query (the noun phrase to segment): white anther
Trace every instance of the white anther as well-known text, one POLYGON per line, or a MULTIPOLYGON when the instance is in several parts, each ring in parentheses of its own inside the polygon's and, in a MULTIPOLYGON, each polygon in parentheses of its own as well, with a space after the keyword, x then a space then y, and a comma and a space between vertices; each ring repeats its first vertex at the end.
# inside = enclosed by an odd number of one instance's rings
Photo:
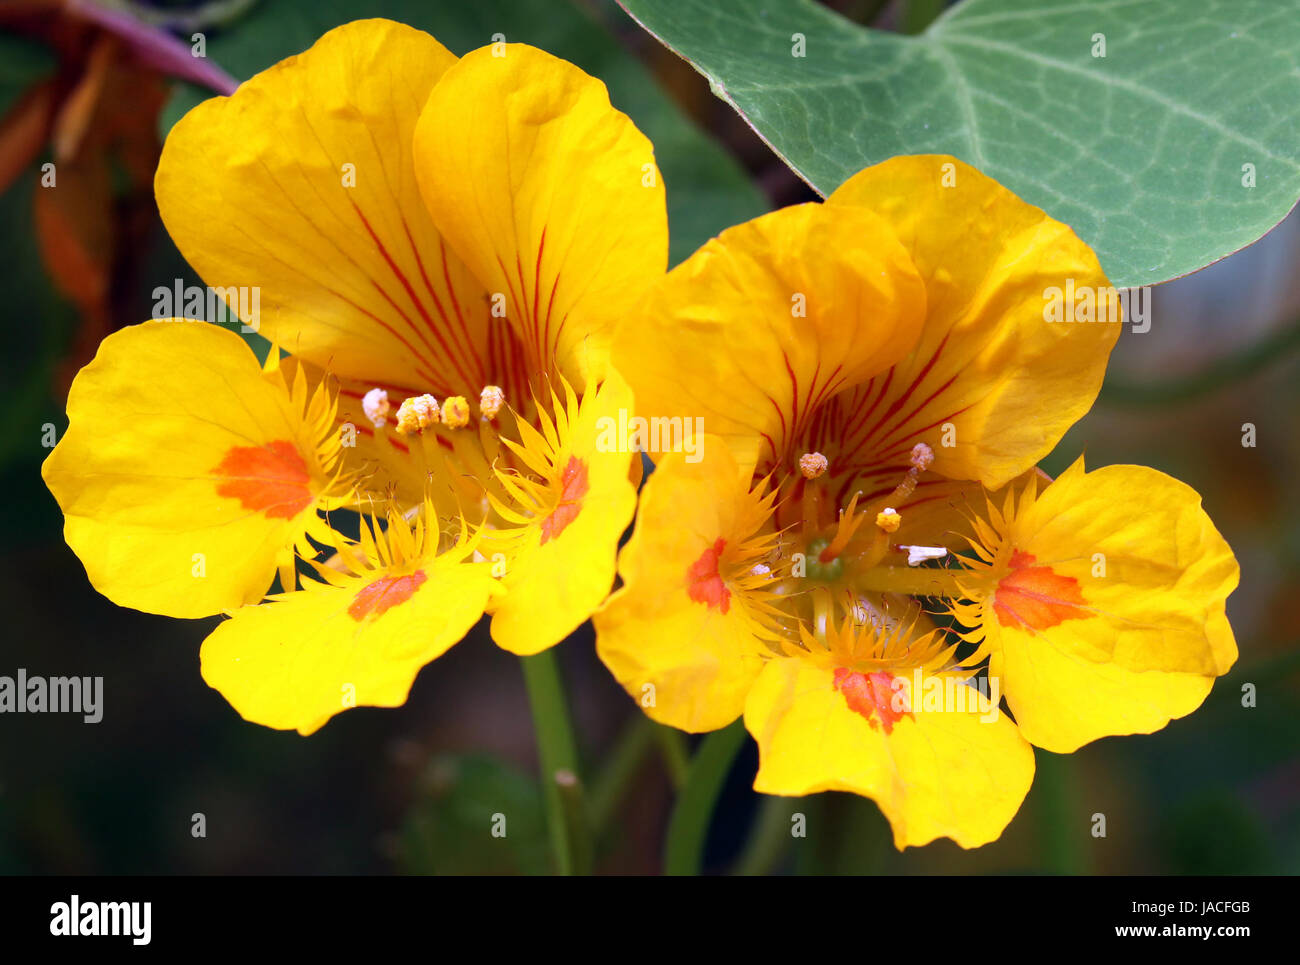
POLYGON ((500 387, 493 385, 487 385, 480 392, 480 409, 481 417, 489 421, 495 419, 505 402, 505 393, 500 387))
POLYGON ((916 566, 925 561, 942 558, 948 555, 949 551, 946 547, 935 547, 915 545, 899 545, 899 549, 908 551, 908 566, 916 566))
POLYGON ((808 479, 816 479, 825 473, 828 467, 828 458, 820 452, 809 452, 803 454, 799 460, 799 467, 804 477, 808 479))
POLYGON ((362 402, 363 411, 365 415, 375 428, 380 428, 387 424, 387 416, 391 408, 386 391, 380 388, 373 388, 364 395, 362 402))
POLYGON ((934 452, 930 446, 922 442, 915 445, 911 451, 910 463, 915 468, 922 471, 928 469, 934 460, 934 452))

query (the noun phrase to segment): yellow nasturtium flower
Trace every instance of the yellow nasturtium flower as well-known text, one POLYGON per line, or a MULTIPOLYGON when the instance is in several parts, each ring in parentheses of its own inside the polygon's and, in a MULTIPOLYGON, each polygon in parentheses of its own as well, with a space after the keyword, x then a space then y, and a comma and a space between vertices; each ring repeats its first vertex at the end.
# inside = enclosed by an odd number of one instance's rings
POLYGON ((1237 654, 1223 606, 1237 579, 1237 564, 1191 489, 1147 467, 1116 466, 1085 473, 1081 461, 1050 485, 1034 466, 1093 403, 1118 332, 1117 300, 1092 252, 1067 228, 953 157, 899 157, 856 174, 824 203, 785 208, 724 232, 660 281, 641 313, 618 331, 611 358, 628 372, 641 416, 656 420, 699 417, 709 434, 681 451, 663 452, 642 493, 636 529, 618 562, 624 584, 595 616, 600 657, 652 718, 689 731, 716 730, 741 716, 761 749, 755 789, 782 796, 841 789, 874 798, 890 821, 898 848, 946 836, 969 848, 997 839, 1019 808, 1035 771, 1031 743, 1061 753, 1106 735, 1152 732, 1197 707, 1237 654), (933 615, 954 616, 957 633, 939 629, 933 615), (997 709, 1003 697, 1015 721, 997 709))
POLYGON ((486 609, 498 644, 523 655, 552 646, 588 618, 613 585, 617 542, 635 508, 632 455, 598 446, 598 421, 632 408, 630 389, 608 362, 609 334, 667 267, 665 194, 649 141, 609 103, 605 86, 572 65, 524 44, 495 44, 457 58, 427 34, 392 21, 364 20, 333 29, 310 48, 195 108, 173 128, 164 146, 155 185, 162 218, 182 254, 208 284, 277 345, 265 370, 236 333, 203 323, 151 321, 110 336, 70 390, 68 431, 44 465, 44 478, 66 514, 65 534, 97 589, 119 604, 182 618, 232 612, 202 648, 202 673, 249 721, 310 733, 346 706, 401 704, 419 668, 460 638, 486 609), (319 515, 343 506, 367 514, 360 542, 343 541, 319 515), (333 556, 296 590, 295 557, 313 557, 320 546, 333 556), (285 592, 261 605, 277 569, 285 592))

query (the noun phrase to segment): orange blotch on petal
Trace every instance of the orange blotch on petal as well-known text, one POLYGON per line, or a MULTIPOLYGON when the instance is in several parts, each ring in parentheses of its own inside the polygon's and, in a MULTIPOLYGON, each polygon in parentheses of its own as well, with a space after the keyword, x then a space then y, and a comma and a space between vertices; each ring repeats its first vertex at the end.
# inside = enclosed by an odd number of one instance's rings
POLYGON ((720 558, 726 543, 725 539, 718 538, 712 547, 705 550, 699 558, 687 568, 688 592, 691 599, 717 609, 723 614, 728 613, 731 593, 720 574, 720 558))
POLYGON ((844 697, 849 709, 864 717, 874 730, 883 726, 886 735, 890 735, 895 724, 903 717, 913 719, 902 683, 890 673, 881 671, 869 673, 854 672, 842 667, 834 670, 833 685, 844 697))
POLYGON ((541 523, 542 538, 541 545, 545 545, 549 540, 557 538, 579 515, 581 508, 581 501, 589 491, 588 469, 585 462, 571 455, 561 475, 561 490, 559 500, 554 510, 541 523))
POLYGON ((1010 573, 999 582, 994 597, 994 611, 1001 625, 1020 627, 1031 630, 1042 630, 1057 625, 1066 620, 1087 618, 1091 614, 1083 607, 1085 603, 1076 578, 1058 575, 1048 566, 1034 565, 1035 556, 1016 549, 1010 559, 1010 573))
POLYGON ((233 446, 211 473, 224 478, 216 487, 219 495, 239 500, 244 509, 262 512, 268 517, 290 519, 307 507, 314 498, 309 486, 310 476, 306 463, 296 446, 287 440, 276 440, 261 446, 233 446))
POLYGON ((397 577, 383 577, 367 585, 358 591, 348 610, 349 615, 358 622, 371 615, 380 616, 388 610, 408 600, 427 579, 426 575, 421 569, 412 573, 397 577))

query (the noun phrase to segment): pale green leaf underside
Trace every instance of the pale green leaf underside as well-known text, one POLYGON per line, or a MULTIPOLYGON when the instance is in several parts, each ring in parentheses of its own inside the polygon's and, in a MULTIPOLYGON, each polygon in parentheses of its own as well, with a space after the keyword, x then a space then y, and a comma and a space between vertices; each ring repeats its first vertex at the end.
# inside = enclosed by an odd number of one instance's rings
POLYGON ((1300 107, 1300 1, 1282 0, 964 0, 916 38, 862 28, 807 0, 620 0, 628 12, 668 46, 689 60, 803 178, 824 195, 861 168, 898 154, 949 153, 974 165, 1076 230, 1096 250, 1113 283, 1121 287, 1154 284, 1198 269, 1258 239, 1281 220, 1300 197, 1297 116, 1300 107), (795 33, 805 36, 805 57, 792 56, 795 33), (1105 58, 1093 56, 1095 34, 1105 35, 1105 58), (1245 187, 1245 165, 1253 165, 1254 187, 1245 187))

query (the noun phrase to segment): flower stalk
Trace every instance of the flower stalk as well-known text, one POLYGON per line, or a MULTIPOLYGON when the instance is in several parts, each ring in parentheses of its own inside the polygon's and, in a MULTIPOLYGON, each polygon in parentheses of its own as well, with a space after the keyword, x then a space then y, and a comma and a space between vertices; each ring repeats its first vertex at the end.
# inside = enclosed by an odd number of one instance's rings
POLYGON ((576 743, 558 664, 553 649, 532 656, 522 657, 521 661, 532 713, 538 750, 540 772, 555 873, 563 876, 587 874, 591 869, 590 827, 578 765, 576 743))

